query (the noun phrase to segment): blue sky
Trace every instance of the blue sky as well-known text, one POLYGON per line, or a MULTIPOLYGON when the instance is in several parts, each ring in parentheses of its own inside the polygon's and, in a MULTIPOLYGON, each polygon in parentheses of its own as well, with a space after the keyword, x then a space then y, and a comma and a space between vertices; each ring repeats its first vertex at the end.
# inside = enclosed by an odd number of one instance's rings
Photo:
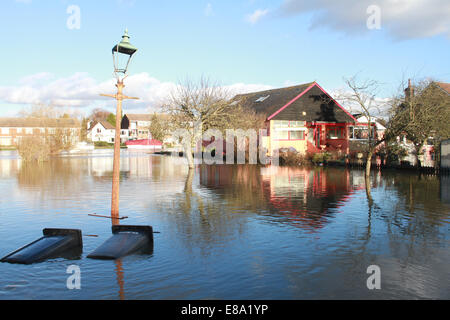
POLYGON ((127 102, 129 108, 139 111, 156 108, 175 83, 187 77, 194 79, 206 75, 241 92, 299 84, 315 80, 329 92, 344 87, 343 77, 349 77, 359 72, 362 77, 378 80, 384 84, 379 96, 389 96, 398 86, 403 77, 421 78, 430 77, 450 83, 450 7, 448 1, 436 0, 410 0, 409 4, 403 0, 341 1, 319 0, 312 4, 301 0, 187 1, 108 0, 85 1, 77 0, 3 0, 0 12, 4 44, 1 52, 3 76, 0 82, 0 104, 2 116, 13 116, 17 111, 38 102, 70 107, 86 113, 93 107, 104 107, 113 111, 114 103, 97 97, 100 92, 113 92, 111 47, 119 40, 125 28, 129 30, 130 40, 139 50, 132 64, 126 89, 128 94, 142 97, 140 103, 127 102), (366 22, 369 15, 365 10, 369 4, 380 5, 380 29, 367 29, 366 22), (68 29, 67 24, 69 5, 76 5, 80 10, 80 29, 68 29))

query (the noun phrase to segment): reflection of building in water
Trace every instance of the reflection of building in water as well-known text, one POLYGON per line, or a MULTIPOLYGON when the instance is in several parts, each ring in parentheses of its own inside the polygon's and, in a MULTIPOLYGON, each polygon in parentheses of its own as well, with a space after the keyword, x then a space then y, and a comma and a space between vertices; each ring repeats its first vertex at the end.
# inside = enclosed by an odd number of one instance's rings
POLYGON ((20 170, 21 164, 21 160, 19 159, 0 159, 0 178, 8 178, 14 176, 20 170))
MULTIPOLYGON (((174 157, 167 157, 161 162, 161 156, 155 156, 144 153, 130 153, 126 151, 122 151, 122 155, 120 161, 120 171, 125 174, 126 177, 153 177, 162 176, 166 177, 171 176, 180 176, 180 170, 183 170, 186 166, 181 162, 185 159, 174 157)), ((89 175, 101 177, 104 176, 112 176, 113 164, 112 152, 109 156, 99 155, 101 156, 89 158, 88 166, 89 170, 89 175)))
MULTIPOLYGON (((266 206, 272 216, 280 218, 286 218, 286 222, 297 225, 303 228, 314 229, 323 227, 336 211, 330 210, 340 207, 347 201, 355 188, 352 179, 351 171, 338 169, 312 169, 289 167, 278 167, 274 166, 264 167, 244 165, 240 166, 201 166, 199 183, 210 188, 219 189, 222 196, 232 198, 235 203, 249 205, 266 206)), ((229 199, 226 203, 233 204, 229 199)))
POLYGON ((443 174, 440 177, 440 197, 442 202, 448 204, 450 204, 450 176, 443 174))

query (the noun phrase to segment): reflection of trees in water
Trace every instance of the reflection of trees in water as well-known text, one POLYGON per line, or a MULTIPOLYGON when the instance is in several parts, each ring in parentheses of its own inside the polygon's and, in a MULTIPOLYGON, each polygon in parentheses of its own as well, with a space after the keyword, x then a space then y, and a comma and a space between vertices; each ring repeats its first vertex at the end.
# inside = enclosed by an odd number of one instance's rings
POLYGON ((445 236, 439 232, 444 230, 439 228, 447 222, 450 215, 449 208, 444 204, 440 200, 439 194, 440 190, 439 178, 435 176, 430 176, 405 173, 400 174, 386 173, 384 176, 387 191, 395 191, 397 200, 389 215, 383 215, 383 219, 387 224, 389 234, 396 233, 403 235, 408 235, 414 238, 424 238, 445 236))
POLYGON ((39 191, 43 195, 50 195, 59 197, 70 196, 79 191, 83 188, 81 182, 85 165, 84 161, 80 160, 76 161, 72 160, 55 158, 45 162, 39 163, 23 163, 18 172, 17 173, 17 179, 19 187, 24 188, 31 188, 39 191))
MULTIPOLYGON (((212 249, 212 245, 221 242, 237 233, 241 233, 245 225, 245 220, 238 210, 232 208, 222 199, 215 194, 205 189, 196 187, 194 183, 195 175, 195 170, 203 170, 199 167, 195 169, 188 170, 183 191, 175 194, 173 201, 174 205, 169 212, 169 217, 174 220, 176 226, 179 230, 178 234, 183 235, 188 238, 184 243, 190 248, 198 248, 202 251, 212 249)), ((167 212, 167 207, 163 209, 167 212)))

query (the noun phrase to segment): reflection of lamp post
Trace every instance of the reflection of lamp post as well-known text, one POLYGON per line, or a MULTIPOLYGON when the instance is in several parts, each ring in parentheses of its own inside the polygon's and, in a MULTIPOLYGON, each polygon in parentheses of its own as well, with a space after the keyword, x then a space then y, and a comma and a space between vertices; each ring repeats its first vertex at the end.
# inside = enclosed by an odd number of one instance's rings
POLYGON ((122 104, 122 99, 139 99, 135 97, 129 97, 122 94, 123 88, 124 86, 123 81, 127 76, 127 70, 130 62, 134 54, 137 50, 129 41, 128 31, 126 30, 120 43, 114 46, 112 50, 114 66, 114 74, 117 81, 116 85, 117 89, 117 93, 113 95, 109 94, 100 94, 103 96, 107 96, 117 99, 116 118, 114 148, 113 173, 111 207, 111 216, 114 225, 118 222, 119 214, 119 188, 120 166, 120 136, 121 126, 122 104))

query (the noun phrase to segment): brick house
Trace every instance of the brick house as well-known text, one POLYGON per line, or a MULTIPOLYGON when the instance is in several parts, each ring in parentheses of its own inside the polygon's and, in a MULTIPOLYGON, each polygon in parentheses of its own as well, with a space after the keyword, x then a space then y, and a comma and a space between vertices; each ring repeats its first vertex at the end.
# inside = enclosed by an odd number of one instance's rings
POLYGON ((45 118, 33 118, 0 118, 0 146, 14 146, 24 137, 29 137, 39 135, 47 135, 56 133, 57 128, 67 131, 73 139, 73 143, 79 142, 81 127, 80 123, 77 119, 67 118, 57 118, 53 119, 45 118))

